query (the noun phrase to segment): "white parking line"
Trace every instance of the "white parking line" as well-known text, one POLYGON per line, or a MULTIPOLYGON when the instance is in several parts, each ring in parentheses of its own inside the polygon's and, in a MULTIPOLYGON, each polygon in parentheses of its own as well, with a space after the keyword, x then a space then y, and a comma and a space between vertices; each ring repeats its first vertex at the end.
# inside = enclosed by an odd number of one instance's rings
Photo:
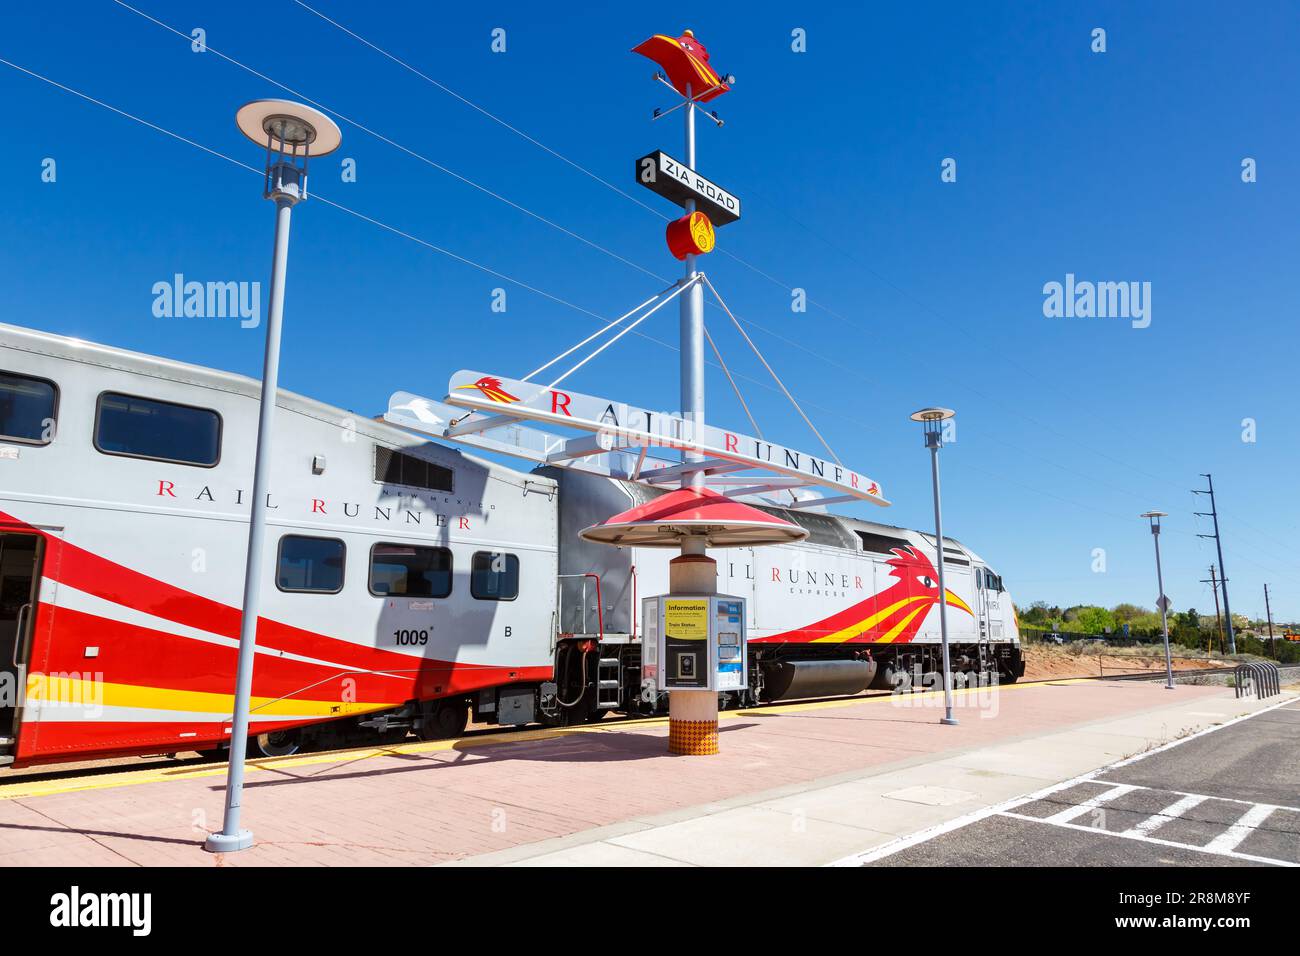
POLYGON ((1076 823, 1051 823, 1049 819, 1040 818, 1011 812, 1002 812, 997 815, 1021 821, 1052 825, 1067 829, 1096 835, 1130 840, 1252 862, 1293 868, 1300 867, 1300 863, 1236 852, 1231 849, 1214 849, 1212 843, 1206 847, 1166 840, 1141 834, 1135 834, 1132 830, 1121 832, 1109 831, 1076 823))
MULTIPOLYGON (((1254 712, 1212 725, 1185 737, 1179 738, 1140 754, 1132 756, 1020 797, 1015 797, 963 815, 905 836, 895 838, 870 850, 844 857, 825 865, 833 867, 855 867, 869 864, 998 814, 1010 815, 1007 811, 1047 797, 1085 782, 1101 783, 1094 779, 1100 775, 1167 751, 1209 734, 1279 708, 1295 704, 1297 698, 1289 697, 1254 712)), ((1161 842, 1154 838, 1146 837, 1152 842, 1161 842)), ((1283 861, 1261 860, 1270 863, 1283 861)), ((1090 832, 1098 832, 1091 828, 1085 828, 1090 832)), ((1190 847, 1196 851, 1204 848, 1190 847)))
POLYGON ((1208 797, 1197 795, 1183 795, 1179 800, 1155 814, 1139 822, 1135 826, 1124 832, 1126 836, 1149 836, 1153 831, 1204 802, 1208 797))
POLYGON ((1066 823, 1082 815, 1138 788, 1134 785, 1116 784, 1110 789, 1077 805, 1071 806, 1044 819, 1046 823, 1066 823))
POLYGON ((1267 804, 1256 804, 1249 809, 1231 826, 1207 845, 1206 849, 1211 852, 1230 853, 1277 808, 1267 804))

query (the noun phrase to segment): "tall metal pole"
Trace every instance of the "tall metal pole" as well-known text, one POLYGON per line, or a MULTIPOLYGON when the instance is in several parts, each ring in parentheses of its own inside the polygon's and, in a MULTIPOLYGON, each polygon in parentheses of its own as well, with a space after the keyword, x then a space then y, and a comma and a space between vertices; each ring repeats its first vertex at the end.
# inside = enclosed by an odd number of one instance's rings
MULTIPOLYGON (((704 419, 705 406, 703 314, 703 290, 699 282, 695 282, 680 298, 680 394, 682 417, 691 423, 693 440, 699 440, 704 419)), ((685 115, 685 164, 693 170, 696 166, 695 108, 692 99, 692 87, 687 83, 685 115)), ((687 254, 685 261, 684 283, 694 280, 697 274, 696 254, 687 254)), ((683 477, 683 486, 702 488, 706 477, 704 471, 695 471, 683 477)), ((690 198, 684 205, 688 216, 696 211, 696 201, 690 198)), ((702 460, 704 456, 697 452, 691 452, 686 456, 688 461, 702 460)))
POLYGON ((926 442, 931 451, 932 463, 932 479, 936 535, 937 560, 943 679, 945 702, 945 715, 939 723, 954 726, 959 722, 953 715, 952 688, 946 609, 945 561, 943 543, 939 465, 939 450, 942 444, 940 431, 936 429, 926 432, 926 442))
POLYGON ((1221 653, 1224 645, 1222 622, 1218 592, 1218 582, 1216 576, 1216 567, 1212 564, 1210 567, 1210 578, 1208 582, 1212 584, 1212 591, 1215 603, 1216 613, 1216 630, 1219 640, 1219 648, 1221 653))
POLYGON ((252 494, 236 683, 232 721, 224 819, 221 832, 209 835, 205 848, 214 852, 227 852, 244 849, 253 844, 252 832, 240 827, 241 809, 260 595, 266 523, 266 504, 270 468, 272 427, 276 406, 283 306, 292 207, 297 199, 278 193, 276 200, 276 224, 252 494))
MULTIPOLYGON (((1230 608, 1227 585, 1228 577, 1223 558, 1223 554, 1217 518, 1217 506, 1213 486, 1212 475, 1207 473, 1202 476, 1207 478, 1208 486, 1208 492, 1193 490, 1199 494, 1208 494, 1211 502, 1211 511, 1208 516, 1212 516, 1216 545, 1221 584, 1223 595, 1223 611, 1226 624, 1228 643, 1228 654, 1236 654, 1235 635, 1230 608)), ((1211 537, 1208 535, 1200 535, 1200 537, 1211 537)), ((1206 513, 1197 513, 1204 517, 1206 513)))
MULTIPOLYGON (((693 283, 680 295, 680 397, 682 418, 690 423, 693 441, 700 441, 704 415, 703 291, 697 276, 696 255, 687 254, 683 283, 693 283)), ((669 693, 669 752, 681 754, 717 754, 718 692, 705 690, 679 689, 669 693), (699 728, 708 728, 701 739, 699 728)), ((682 536, 681 557, 670 563, 669 586, 672 593, 711 594, 717 591, 716 562, 708 558, 705 539, 694 536, 682 536)), ((686 89, 685 143, 686 165, 693 170, 696 164, 694 106, 689 83, 686 89)), ((681 488, 703 489, 705 482, 704 470, 696 470, 682 476, 681 488)), ((686 462, 700 462, 705 456, 697 451, 688 451, 684 456, 686 462)), ((696 211, 694 199, 685 202, 687 216, 696 211)))
POLYGON ((1270 653, 1275 659, 1277 655, 1274 642, 1273 627, 1269 597, 1268 584, 1264 583, 1264 592, 1266 607, 1266 613, 1268 626, 1270 653))
POLYGON ((1175 690, 1172 672, 1172 664, 1168 625, 1167 612, 1168 607, 1163 588, 1163 582, 1159 542, 1160 528, 1159 517, 1151 517, 1150 522, 1155 548, 1159 597, 1166 659, 1167 677, 1166 689, 1175 690))

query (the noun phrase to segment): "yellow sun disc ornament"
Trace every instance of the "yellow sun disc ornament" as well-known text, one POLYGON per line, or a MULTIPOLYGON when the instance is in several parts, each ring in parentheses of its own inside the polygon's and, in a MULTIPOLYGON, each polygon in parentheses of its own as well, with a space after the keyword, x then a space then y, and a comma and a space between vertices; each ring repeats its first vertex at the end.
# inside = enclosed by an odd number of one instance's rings
POLYGON ((669 249, 677 259, 682 260, 693 254, 705 254, 713 250, 716 241, 714 226, 705 213, 696 211, 670 223, 666 230, 666 237, 669 249))

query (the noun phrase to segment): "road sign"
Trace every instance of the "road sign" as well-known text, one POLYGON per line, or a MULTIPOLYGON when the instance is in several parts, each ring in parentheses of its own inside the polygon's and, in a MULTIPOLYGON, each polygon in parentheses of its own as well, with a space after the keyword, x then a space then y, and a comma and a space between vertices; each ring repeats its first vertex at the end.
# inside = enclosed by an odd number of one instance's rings
POLYGON ((586 460, 587 469, 652 484, 663 484, 702 469, 711 483, 724 483, 736 495, 808 487, 822 487, 831 495, 792 503, 786 507, 808 507, 854 499, 888 506, 878 482, 840 464, 758 438, 706 424, 699 426, 673 412, 656 412, 612 400, 463 369, 452 376, 445 401, 439 402, 404 392, 394 393, 384 418, 391 423, 431 435, 563 467, 586 460), (639 449, 641 453, 630 456, 636 464, 622 474, 590 464, 593 457, 639 449), (702 454, 703 462, 671 462, 648 457, 650 449, 702 454), (522 421, 594 433, 588 437, 569 437, 520 426, 522 421), (479 413, 456 417, 453 406, 479 413), (734 474, 747 471, 767 472, 767 477, 734 474))
POLYGON ((1162 595, 1156 603, 1157 609, 1163 612, 1167 613, 1171 605, 1171 603, 1167 596, 1162 595))
POLYGON ((635 174, 638 182, 672 202, 685 207, 687 200, 694 200, 700 210, 706 213, 716 228, 739 220, 741 212, 740 200, 728 191, 713 183, 685 164, 669 156, 660 149, 636 160, 635 174))

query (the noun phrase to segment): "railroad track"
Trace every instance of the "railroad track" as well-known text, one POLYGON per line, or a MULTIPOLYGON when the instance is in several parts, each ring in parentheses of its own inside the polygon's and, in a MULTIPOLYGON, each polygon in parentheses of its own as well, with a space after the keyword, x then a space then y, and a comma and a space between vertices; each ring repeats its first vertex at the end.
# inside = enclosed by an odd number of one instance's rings
MULTIPOLYGON (((1163 669, 1130 673, 1121 673, 1110 675, 1101 675, 1092 679, 1105 680, 1133 680, 1162 679, 1167 676, 1167 670, 1163 669)), ((1234 672, 1236 665, 1224 667, 1214 668, 1197 668, 1173 669, 1175 678, 1179 677, 1224 674, 1230 674, 1234 672)))
MULTIPOLYGON (((41 766, 0 771, 0 787, 9 782, 36 783, 82 777, 89 777, 155 768, 162 766, 180 768, 219 764, 224 762, 196 754, 185 756, 158 754, 64 764, 53 768, 41 766)), ((1071 677, 1062 676, 1020 681, 1014 686, 1045 684, 1067 680, 1128 681, 1163 679, 1166 675, 1165 669, 1135 672, 1071 677)), ((800 702, 806 704, 887 696, 893 692, 887 690, 865 692, 854 697, 841 697, 773 702, 731 712, 760 711, 800 702)), ((461 734, 457 739, 475 739, 516 733, 520 728, 491 726, 461 734)), ((1236 667, 1175 669, 1174 676, 1231 674, 1236 667)), ((590 727, 610 726, 651 719, 645 716, 627 715, 610 717, 590 727)), ((309 752, 316 757, 335 753, 343 755, 371 745, 353 745, 309 752)), ((402 743, 414 742, 417 738, 412 737, 402 743)))

